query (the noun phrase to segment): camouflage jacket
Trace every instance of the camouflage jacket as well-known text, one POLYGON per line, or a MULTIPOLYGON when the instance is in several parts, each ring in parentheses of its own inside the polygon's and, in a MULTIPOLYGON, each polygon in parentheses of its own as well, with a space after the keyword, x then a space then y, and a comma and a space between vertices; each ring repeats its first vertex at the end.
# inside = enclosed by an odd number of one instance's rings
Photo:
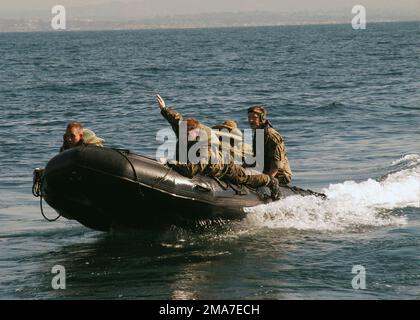
MULTIPOLYGON (((276 168, 278 170, 277 177, 282 178, 284 177, 290 182, 292 178, 292 173, 286 153, 286 149, 285 145, 284 140, 280 134, 276 130, 271 127, 265 127, 264 130, 264 168, 263 172, 267 174, 276 168)), ((255 144, 255 134, 254 137, 253 144, 254 156, 255 154, 256 147, 255 144)))

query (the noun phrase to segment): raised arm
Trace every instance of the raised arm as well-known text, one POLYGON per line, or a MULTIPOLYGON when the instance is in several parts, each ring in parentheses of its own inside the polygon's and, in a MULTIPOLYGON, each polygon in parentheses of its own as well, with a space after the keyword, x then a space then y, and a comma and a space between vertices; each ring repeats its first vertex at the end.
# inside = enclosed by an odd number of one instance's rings
POLYGON ((178 136, 179 132, 179 122, 183 120, 183 118, 181 114, 177 112, 166 106, 164 99, 159 95, 156 96, 158 104, 158 105, 161 111, 162 116, 168 121, 176 135, 178 136))

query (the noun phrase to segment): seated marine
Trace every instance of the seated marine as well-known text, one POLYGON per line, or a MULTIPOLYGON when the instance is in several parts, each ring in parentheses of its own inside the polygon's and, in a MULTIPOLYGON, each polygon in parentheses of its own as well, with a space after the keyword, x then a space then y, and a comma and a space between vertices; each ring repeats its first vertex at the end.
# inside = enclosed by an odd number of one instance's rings
MULTIPOLYGON (((248 109, 248 121, 250 128, 254 131, 258 129, 263 130, 264 136, 264 143, 263 147, 264 157, 264 166, 263 173, 270 176, 277 178, 281 184, 289 184, 292 179, 292 173, 286 152, 286 148, 284 140, 280 133, 274 129, 267 117, 267 110, 262 106, 253 106, 248 109)), ((252 148, 254 155, 258 152, 256 144, 255 134, 254 132, 253 146, 252 148)))

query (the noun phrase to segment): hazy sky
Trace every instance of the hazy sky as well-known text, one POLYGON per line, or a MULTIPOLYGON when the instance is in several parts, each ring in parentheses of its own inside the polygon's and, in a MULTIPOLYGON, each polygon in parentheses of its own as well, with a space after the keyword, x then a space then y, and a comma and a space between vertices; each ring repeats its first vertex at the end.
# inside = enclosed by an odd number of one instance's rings
POLYGON ((127 16, 140 18, 154 16, 161 16, 175 14, 190 14, 224 12, 234 12, 265 11, 274 13, 279 12, 284 13, 296 11, 306 11, 309 15, 314 12, 342 11, 346 14, 355 4, 361 4, 365 6, 368 13, 378 11, 396 15, 397 17, 405 14, 420 17, 420 0, 305 0, 113 0, 0 0, 0 16, 12 18, 45 12, 49 14, 53 6, 59 4, 64 5, 67 10, 78 7, 73 13, 86 12, 100 16, 127 16))

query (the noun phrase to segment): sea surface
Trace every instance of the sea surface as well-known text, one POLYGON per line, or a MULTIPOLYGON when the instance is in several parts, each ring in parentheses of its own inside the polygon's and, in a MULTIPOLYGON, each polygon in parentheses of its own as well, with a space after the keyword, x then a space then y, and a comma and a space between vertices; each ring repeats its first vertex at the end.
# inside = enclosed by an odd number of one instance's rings
MULTIPOLYGON (((420 299, 420 22, 367 24, 367 30, 353 30, 350 25, 286 26, 280 27, 88 32, 0 33, 0 299, 420 299), (167 126, 154 100, 157 92, 182 115, 195 117, 207 125, 215 125, 227 119, 236 119, 241 129, 247 128, 246 109, 254 104, 265 104, 274 126, 284 137, 296 185, 325 192, 329 200, 294 197, 276 203, 250 208, 245 221, 201 230, 185 230, 174 227, 164 231, 96 232, 64 218, 50 224, 41 217, 38 198, 31 196, 32 169, 44 166, 58 151, 67 122, 78 120, 105 139, 107 146, 126 148, 134 152, 154 156, 157 148, 156 132, 167 126), (52 267, 62 265, 66 271, 66 290, 52 289, 52 267)), ((55 211, 44 203, 47 215, 54 217, 55 211)))

